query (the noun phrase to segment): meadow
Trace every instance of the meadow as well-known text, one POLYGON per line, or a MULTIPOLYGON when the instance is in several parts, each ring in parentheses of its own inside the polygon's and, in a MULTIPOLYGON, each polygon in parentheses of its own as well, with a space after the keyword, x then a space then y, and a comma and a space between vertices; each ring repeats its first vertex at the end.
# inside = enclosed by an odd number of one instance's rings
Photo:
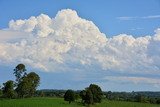
MULTIPOLYGON (((1 99, 0 102, 0 107, 85 107, 79 102, 73 102, 70 104, 67 102, 62 99, 64 98, 26 98, 24 99, 1 99)), ((151 104, 143 103, 130 102, 116 101, 111 101, 103 100, 102 103, 98 104, 95 104, 89 107, 160 107, 160 105, 151 104)))

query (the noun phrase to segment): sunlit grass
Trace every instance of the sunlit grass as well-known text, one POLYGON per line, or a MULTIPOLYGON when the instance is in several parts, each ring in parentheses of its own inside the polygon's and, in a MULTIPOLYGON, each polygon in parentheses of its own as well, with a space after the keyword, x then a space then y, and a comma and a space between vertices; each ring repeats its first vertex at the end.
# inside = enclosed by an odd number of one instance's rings
MULTIPOLYGON (((83 107, 83 105, 79 102, 74 102, 70 104, 69 103, 64 101, 63 98, 29 98, 25 99, 12 99, 8 100, 6 99, 0 100, 0 107, 83 107)), ((111 101, 103 100, 102 103, 98 104, 95 104, 89 107, 160 107, 160 105, 149 104, 145 103, 128 102, 116 101, 111 101)))

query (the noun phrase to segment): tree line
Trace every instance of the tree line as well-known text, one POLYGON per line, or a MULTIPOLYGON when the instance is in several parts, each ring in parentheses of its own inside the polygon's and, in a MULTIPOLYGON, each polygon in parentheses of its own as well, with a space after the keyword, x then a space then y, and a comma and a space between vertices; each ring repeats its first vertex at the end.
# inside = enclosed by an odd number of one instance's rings
POLYGON ((16 79, 14 80, 16 81, 10 80, 6 81, 8 82, 3 83, 3 87, 0 90, 0 96, 3 98, 22 98, 31 97, 35 94, 36 90, 40 83, 40 79, 39 75, 34 72, 27 73, 26 70, 27 72, 25 65, 23 64, 18 64, 15 68, 13 73, 16 79))
POLYGON ((74 91, 70 89, 68 90, 36 90, 40 83, 40 79, 39 75, 34 72, 29 72, 28 74, 24 64, 19 64, 14 68, 13 72, 14 70, 15 81, 11 80, 9 80, 4 83, 3 82, 3 86, 0 86, 0 97, 3 98, 26 98, 34 96, 37 97, 59 97, 64 98, 64 100, 69 102, 70 103, 78 100, 81 99, 81 103, 84 105, 88 105, 97 103, 101 103, 102 99, 112 100, 121 101, 125 101, 140 102, 147 103, 160 104, 160 92, 136 92, 112 92, 110 91, 106 92, 102 92, 101 88, 99 86, 95 84, 91 84, 83 90, 74 91))
POLYGON ((92 84, 84 90, 75 92, 76 91, 71 90, 67 90, 65 94, 64 95, 64 99, 65 101, 69 101, 70 104, 73 100, 74 101, 79 98, 75 96, 79 95, 82 101, 82 102, 84 105, 88 104, 86 105, 97 103, 101 103, 102 99, 104 99, 116 101, 125 101, 136 102, 147 103, 156 104, 160 104, 160 92, 112 92, 110 91, 106 92, 102 92, 101 88, 98 85, 92 84))
MULTIPOLYGON (((156 104, 160 104, 160 92, 151 92, 151 91, 149 92, 145 91, 137 92, 132 91, 134 92, 115 92, 107 91, 103 91, 103 95, 102 99, 112 100, 113 101, 122 101, 137 102, 147 103, 156 104)), ((44 89, 42 90, 38 90, 35 95, 35 96, 40 97, 58 97, 63 98, 65 94, 65 92, 68 90, 60 90, 48 89, 44 89)), ((75 102, 77 99, 81 99, 80 94, 80 92, 83 90, 76 90, 75 92, 74 90, 75 96, 75 102)))
MULTIPOLYGON (((3 98, 7 98, 11 99, 16 98, 26 98, 34 96, 41 97, 45 97, 44 93, 36 90, 40 83, 40 79, 39 75, 34 72, 27 73, 26 70, 27 72, 25 65, 23 64, 19 64, 14 68, 13 72, 14 70, 15 81, 11 80, 6 81, 0 89, 0 97, 3 98)), ((86 104, 88 105, 96 103, 100 103, 102 99, 102 95, 103 95, 101 88, 98 85, 92 84, 91 85, 80 92, 79 93, 75 93, 73 90, 61 91, 65 94, 61 94, 61 96, 63 96, 65 101, 68 101, 70 103, 78 99, 79 98, 81 98, 84 105, 86 104)))
POLYGON ((156 104, 160 104, 160 92, 133 92, 135 91, 131 92, 115 92, 107 91, 109 92, 104 92, 104 94, 108 100, 125 101, 135 102, 148 103, 156 104))

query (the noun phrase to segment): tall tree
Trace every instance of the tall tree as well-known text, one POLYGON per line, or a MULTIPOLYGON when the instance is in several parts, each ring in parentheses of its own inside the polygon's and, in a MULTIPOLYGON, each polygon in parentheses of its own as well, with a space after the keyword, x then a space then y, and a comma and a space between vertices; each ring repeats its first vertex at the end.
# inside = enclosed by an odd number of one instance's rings
POLYGON ((86 95, 86 90, 82 90, 80 93, 80 97, 82 98, 82 103, 84 104, 85 103, 86 95))
POLYGON ((18 94, 18 96, 23 98, 24 97, 29 97, 33 96, 36 90, 36 89, 38 86, 40 82, 40 78, 39 75, 34 72, 32 72, 28 74, 24 77, 22 79, 18 85, 17 86, 16 91, 18 94))
POLYGON ((29 86, 30 88, 28 80, 25 76, 18 84, 16 89, 15 89, 17 93, 19 98, 23 98, 29 96, 29 86))
POLYGON ((67 90, 64 96, 64 100, 67 101, 69 101, 69 105, 72 101, 75 101, 75 95, 74 91, 70 90, 67 90))
POLYGON ((101 89, 98 85, 94 84, 90 84, 89 89, 92 93, 93 95, 93 102, 96 103, 100 103, 102 99, 102 96, 103 94, 101 89))
POLYGON ((29 83, 29 93, 30 91, 29 96, 33 96, 36 90, 40 83, 40 79, 39 75, 34 72, 30 72, 26 77, 29 83))
POLYGON ((14 82, 11 80, 10 80, 5 83, 3 83, 3 89, 2 87, 3 97, 8 98, 14 98, 15 93, 14 90, 14 82))
POLYGON ((14 74, 15 75, 17 84, 18 84, 27 73, 26 72, 25 73, 26 69, 24 64, 19 64, 15 67, 13 75, 14 74))
POLYGON ((93 94, 90 89, 87 89, 86 92, 85 99, 85 103, 89 105, 89 104, 93 104, 93 94))

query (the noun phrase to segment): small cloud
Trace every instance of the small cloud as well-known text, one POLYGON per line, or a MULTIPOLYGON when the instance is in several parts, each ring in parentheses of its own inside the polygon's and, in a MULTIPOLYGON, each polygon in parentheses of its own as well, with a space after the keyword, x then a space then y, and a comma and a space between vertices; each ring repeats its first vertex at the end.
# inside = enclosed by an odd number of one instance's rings
POLYGON ((130 30, 134 31, 139 30, 143 30, 145 28, 131 28, 130 30))
POLYGON ((157 19, 158 18, 159 20, 160 16, 160 15, 154 15, 150 16, 140 17, 143 19, 157 19))
POLYGON ((139 17, 137 16, 124 16, 118 17, 115 19, 127 21, 128 20, 135 20, 148 19, 160 19, 160 15, 150 15, 148 16, 139 17))
POLYGON ((135 77, 121 76, 107 76, 103 79, 113 82, 120 83, 127 83, 142 84, 150 84, 154 86, 156 86, 160 85, 160 79, 156 78, 142 77, 135 77))
POLYGON ((134 20, 138 18, 136 17, 132 17, 125 16, 121 17, 117 17, 117 19, 122 20, 134 20))

